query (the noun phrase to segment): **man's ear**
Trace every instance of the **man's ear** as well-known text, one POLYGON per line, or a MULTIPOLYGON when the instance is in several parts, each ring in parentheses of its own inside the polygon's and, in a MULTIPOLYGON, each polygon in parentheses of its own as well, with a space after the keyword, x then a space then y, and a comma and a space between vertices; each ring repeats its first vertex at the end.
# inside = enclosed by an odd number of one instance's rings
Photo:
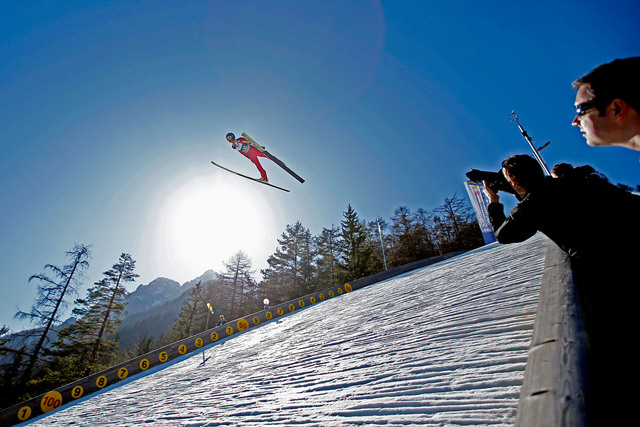
POLYGON ((504 175, 507 180, 518 194, 517 195, 518 199, 521 200, 523 195, 526 193, 526 189, 519 185, 518 182, 507 174, 504 175))
POLYGON ((506 170, 503 168, 501 171, 503 176, 509 184, 514 185, 512 184, 516 181, 514 179, 510 177, 506 170))
POLYGON ((629 107, 630 108, 628 103, 622 99, 618 98, 617 98, 612 101, 610 105, 612 108, 615 117, 618 118, 624 118, 628 115, 629 111, 629 107))

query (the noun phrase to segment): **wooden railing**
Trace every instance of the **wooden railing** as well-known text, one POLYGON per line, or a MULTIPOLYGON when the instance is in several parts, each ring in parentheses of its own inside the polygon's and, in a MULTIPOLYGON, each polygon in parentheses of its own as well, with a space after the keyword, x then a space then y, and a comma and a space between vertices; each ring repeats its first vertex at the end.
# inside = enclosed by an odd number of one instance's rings
POLYGON ((524 382, 521 390, 516 423, 516 427, 557 427, 562 426, 581 427, 587 425, 585 392, 588 379, 587 354, 587 340, 583 325, 575 278, 567 254, 549 240, 535 324, 525 372, 524 382))

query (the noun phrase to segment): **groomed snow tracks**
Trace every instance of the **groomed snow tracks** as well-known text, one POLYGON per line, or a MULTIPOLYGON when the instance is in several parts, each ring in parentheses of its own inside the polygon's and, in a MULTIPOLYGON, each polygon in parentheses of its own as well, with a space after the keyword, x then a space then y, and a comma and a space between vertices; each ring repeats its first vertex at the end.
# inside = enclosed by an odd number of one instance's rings
POLYGON ((187 357, 191 357, 193 353, 207 346, 264 324, 272 320, 335 297, 406 272, 445 260, 463 252, 458 252, 419 261, 359 279, 283 303, 254 314, 231 321, 222 326, 213 328, 196 335, 174 343, 58 388, 29 400, 0 411, 0 426, 10 426, 28 420, 90 395, 122 381, 135 379, 143 374, 158 370, 187 357))

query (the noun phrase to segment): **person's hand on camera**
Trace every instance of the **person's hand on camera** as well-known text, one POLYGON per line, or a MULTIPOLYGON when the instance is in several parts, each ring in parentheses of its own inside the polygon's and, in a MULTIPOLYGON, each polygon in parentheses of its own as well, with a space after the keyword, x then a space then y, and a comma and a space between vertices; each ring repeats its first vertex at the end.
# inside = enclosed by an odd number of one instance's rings
POLYGON ((491 188, 486 180, 483 181, 484 187, 484 191, 487 196, 489 199, 490 203, 495 203, 499 202, 499 197, 497 193, 492 189, 491 188))

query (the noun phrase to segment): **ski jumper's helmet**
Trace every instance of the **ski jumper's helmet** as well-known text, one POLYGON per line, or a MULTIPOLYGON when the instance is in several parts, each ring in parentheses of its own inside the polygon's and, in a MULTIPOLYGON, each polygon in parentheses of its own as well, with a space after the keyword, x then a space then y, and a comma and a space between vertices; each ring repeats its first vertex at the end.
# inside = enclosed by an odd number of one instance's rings
POLYGON ((235 140, 235 136, 234 134, 230 132, 231 133, 227 133, 226 136, 227 140, 230 136, 233 140, 235 140))

